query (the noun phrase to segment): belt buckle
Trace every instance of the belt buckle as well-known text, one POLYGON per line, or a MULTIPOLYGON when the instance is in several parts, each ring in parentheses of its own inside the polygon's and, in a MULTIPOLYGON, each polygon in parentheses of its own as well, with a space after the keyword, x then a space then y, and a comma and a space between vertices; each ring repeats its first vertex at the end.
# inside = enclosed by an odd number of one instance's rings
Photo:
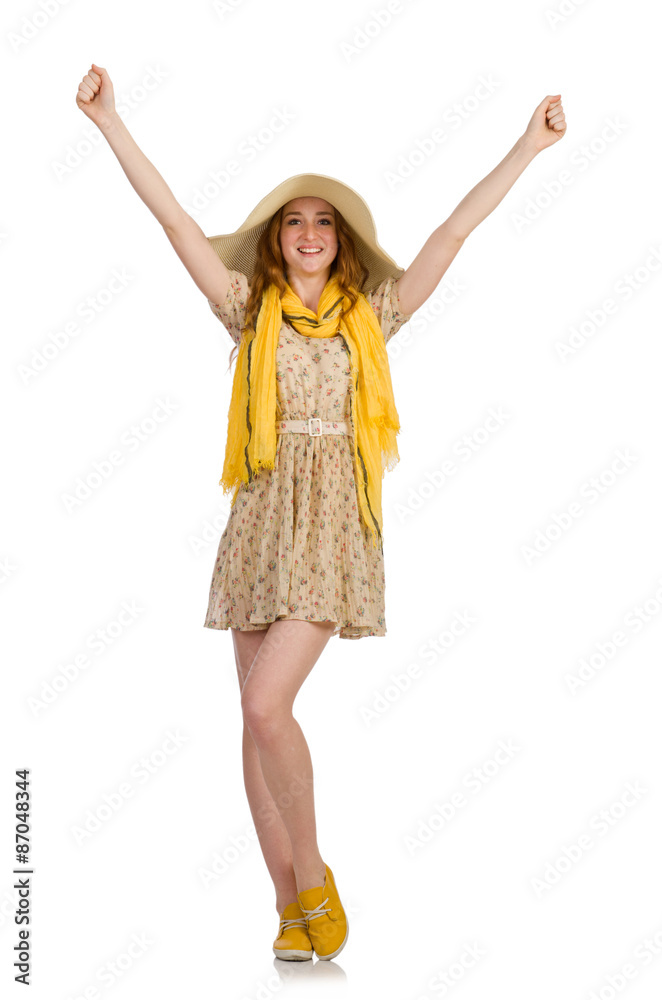
POLYGON ((308 432, 310 436, 320 436, 322 433, 322 423, 321 418, 308 418, 308 432), (315 420, 319 426, 318 430, 312 430, 312 424, 315 420))

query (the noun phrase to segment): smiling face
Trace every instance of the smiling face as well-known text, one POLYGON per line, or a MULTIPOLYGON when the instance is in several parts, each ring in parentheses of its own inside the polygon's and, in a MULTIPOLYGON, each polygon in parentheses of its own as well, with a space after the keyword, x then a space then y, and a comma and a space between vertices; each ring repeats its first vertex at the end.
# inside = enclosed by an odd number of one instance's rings
POLYGON ((284 205, 279 236, 282 253, 288 275, 292 273, 302 277, 318 275, 329 269, 337 254, 338 244, 334 207, 328 202, 318 197, 303 197, 292 200, 284 205))

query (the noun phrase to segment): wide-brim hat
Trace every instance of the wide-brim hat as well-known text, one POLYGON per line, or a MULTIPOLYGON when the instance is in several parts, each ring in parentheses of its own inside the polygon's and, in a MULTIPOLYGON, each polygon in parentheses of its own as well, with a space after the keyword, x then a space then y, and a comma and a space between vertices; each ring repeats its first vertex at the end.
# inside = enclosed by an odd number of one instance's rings
POLYGON ((251 212, 245 221, 234 233, 206 238, 227 268, 245 274, 250 282, 254 272, 258 239, 277 210, 294 198, 310 196, 322 198, 334 206, 344 218, 353 237, 359 258, 368 270, 368 277, 362 289, 373 289, 389 276, 397 280, 404 272, 378 244, 374 219, 364 199, 351 187, 336 179, 325 175, 308 173, 293 176, 282 182, 261 200, 251 212))

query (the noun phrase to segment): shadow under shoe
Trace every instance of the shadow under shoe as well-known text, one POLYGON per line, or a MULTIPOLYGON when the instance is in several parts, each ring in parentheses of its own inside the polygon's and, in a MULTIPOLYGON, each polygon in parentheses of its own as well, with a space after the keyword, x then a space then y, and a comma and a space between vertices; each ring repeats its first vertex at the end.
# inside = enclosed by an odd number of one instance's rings
POLYGON ((273 944, 273 952, 280 959, 294 961, 300 961, 311 960, 313 955, 312 944, 307 929, 307 923, 297 901, 287 905, 280 917, 279 933, 273 944))
POLYGON ((343 948, 348 938, 348 920, 341 903, 331 869, 325 864, 326 875, 324 885, 311 888, 297 894, 301 911, 306 919, 308 931, 314 950, 319 959, 328 960, 337 956, 343 948))

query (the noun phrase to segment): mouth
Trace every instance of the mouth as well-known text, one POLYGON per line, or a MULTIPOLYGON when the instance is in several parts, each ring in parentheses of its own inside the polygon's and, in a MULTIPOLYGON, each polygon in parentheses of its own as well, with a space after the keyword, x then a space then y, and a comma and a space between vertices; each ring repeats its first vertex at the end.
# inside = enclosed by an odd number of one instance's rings
POLYGON ((322 248, 306 247, 299 247, 298 252, 303 254, 312 255, 322 252, 322 248))

